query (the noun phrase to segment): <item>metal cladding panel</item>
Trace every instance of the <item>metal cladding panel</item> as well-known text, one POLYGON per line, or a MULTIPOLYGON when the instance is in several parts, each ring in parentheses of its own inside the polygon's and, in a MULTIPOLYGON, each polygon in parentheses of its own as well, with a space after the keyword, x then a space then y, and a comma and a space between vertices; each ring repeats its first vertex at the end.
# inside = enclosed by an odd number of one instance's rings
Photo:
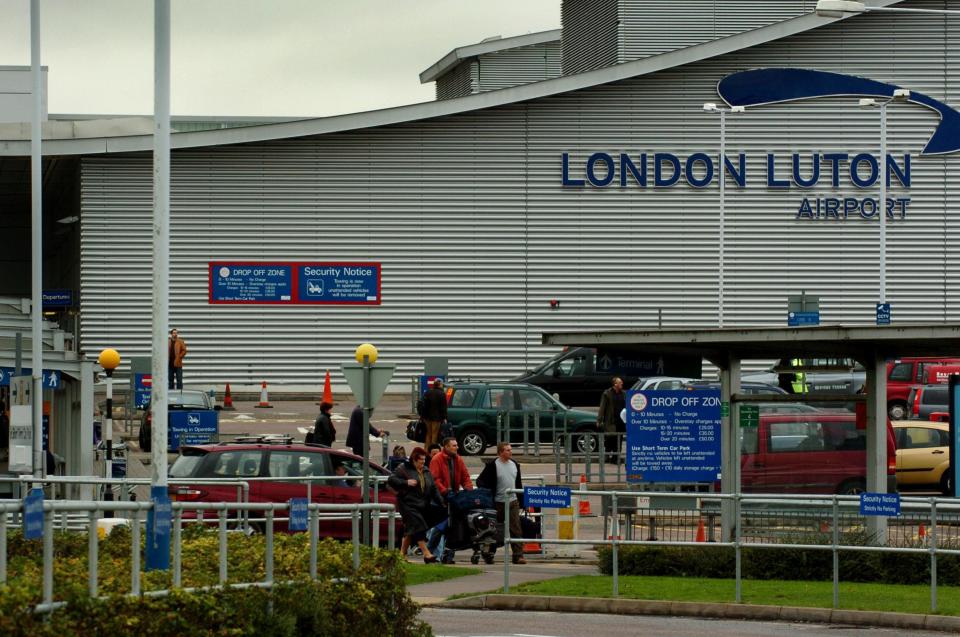
POLYGON ((466 96, 478 92, 478 65, 475 57, 460 63, 449 72, 437 79, 436 83, 436 100, 442 100, 466 96))
POLYGON ((564 0, 561 9, 562 37, 562 67, 564 75, 570 75, 609 66, 619 61, 619 45, 618 0, 564 0))
POLYGON ((524 47, 518 47, 483 55, 477 57, 479 84, 479 92, 494 90, 550 79, 561 75, 561 45, 558 40, 524 47))
MULTIPOLYGON (((960 104, 960 91, 948 80, 957 70, 960 27, 931 16, 905 18, 877 12, 772 43, 654 74, 524 103, 431 120, 320 137, 174 153, 170 324, 181 329, 190 346, 186 382, 276 382, 317 384, 323 371, 349 359, 356 343, 373 341, 384 359, 400 363, 398 382, 419 371, 424 356, 449 356, 452 373, 504 378, 542 360, 549 351, 539 345, 541 332, 656 326, 661 311, 664 327, 714 326, 718 317, 718 190, 716 178, 707 188, 618 186, 562 188, 561 154, 571 154, 571 177, 582 177, 584 162, 594 152, 641 157, 664 151, 685 158, 696 152, 718 154, 719 118, 702 110, 705 101, 718 101, 716 82, 733 71, 772 66, 811 68, 859 75, 900 85, 952 104, 960 104), (233 259, 371 260, 383 262, 383 305, 369 307, 210 306, 207 302, 206 262, 233 259)), ((747 184, 742 190, 728 180, 725 219, 725 325, 784 325, 787 295, 803 291, 820 296, 823 322, 873 322, 878 290, 878 225, 875 220, 803 220, 796 214, 804 198, 877 196, 877 189, 856 189, 844 175, 835 189, 825 174, 814 189, 770 189, 766 182, 766 154, 774 153, 778 177, 785 177, 791 153, 799 153, 805 175, 813 153, 879 153, 879 112, 857 108, 853 96, 757 107, 727 119, 727 155, 747 155, 747 184)), ((151 172, 149 157, 85 157, 82 166, 82 345, 87 352, 111 345, 131 356, 149 349, 151 172)), ((912 156, 912 185, 908 193, 895 182, 889 196, 912 198, 906 218, 888 223, 888 294, 894 322, 956 320, 960 306, 960 227, 949 204, 959 196, 960 155, 918 156, 939 121, 935 113, 911 103, 889 106, 888 153, 912 156)))

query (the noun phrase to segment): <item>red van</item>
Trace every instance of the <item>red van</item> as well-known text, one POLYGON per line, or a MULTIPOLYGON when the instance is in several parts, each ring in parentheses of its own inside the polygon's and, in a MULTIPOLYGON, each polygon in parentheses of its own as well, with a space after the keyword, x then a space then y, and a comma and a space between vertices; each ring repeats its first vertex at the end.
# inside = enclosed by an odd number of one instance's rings
MULTIPOLYGON (((866 491, 866 431, 854 414, 820 413, 811 412, 799 414, 761 414, 759 427, 742 428, 741 459, 741 488, 743 492, 779 493, 856 494, 866 491)), ((887 421, 887 491, 896 491, 896 452, 895 437, 891 424, 887 421)))
POLYGON ((887 364, 887 396, 888 416, 893 420, 902 420, 908 418, 909 412, 909 395, 912 388, 918 385, 926 383, 924 376, 930 366, 957 366, 960 370, 960 359, 939 357, 912 357, 898 359, 887 364))
POLYGON ((955 375, 960 374, 960 363, 948 365, 933 365, 927 366, 924 370, 923 384, 947 384, 951 375, 955 375))

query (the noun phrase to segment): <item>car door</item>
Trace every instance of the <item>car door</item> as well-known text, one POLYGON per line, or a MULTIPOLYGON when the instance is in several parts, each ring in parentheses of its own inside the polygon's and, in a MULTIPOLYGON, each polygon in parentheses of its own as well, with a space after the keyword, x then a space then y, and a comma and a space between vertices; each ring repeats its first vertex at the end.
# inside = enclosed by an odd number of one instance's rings
MULTIPOLYGON (((519 402, 522 413, 522 417, 526 419, 528 432, 527 440, 532 446, 539 441, 549 443, 553 441, 556 432, 563 431, 563 414, 559 409, 559 405, 543 392, 534 388, 525 389, 518 389, 519 402)), ((520 441, 524 442, 522 435, 520 441)))
MULTIPOLYGON (((331 488, 334 503, 342 505, 350 505, 362 503, 362 487, 363 461, 351 455, 333 452, 328 454, 330 464, 334 469, 335 477, 337 467, 342 467, 345 475, 338 480, 333 482, 331 488)), ((339 539, 352 539, 352 519, 336 520, 331 523, 329 535, 339 539)), ((379 502, 396 503, 395 497, 387 489, 385 483, 381 482, 376 490, 371 487, 369 501, 374 502, 376 498, 379 502)), ((381 538, 386 538, 387 528, 387 521, 383 520, 381 524, 381 538)), ((370 471, 371 478, 383 475, 372 465, 370 471)))
POLYGON ((595 353, 591 350, 582 348, 573 351, 566 357, 559 360, 544 372, 550 377, 549 383, 541 385, 549 394, 557 393, 567 404, 589 404, 596 400, 596 389, 590 385, 593 378, 593 368, 595 353))
POLYGON ((915 485, 936 484, 939 479, 935 472, 937 468, 948 456, 948 448, 942 444, 941 432, 935 429, 916 427, 904 427, 898 429, 897 462, 897 482, 906 485, 915 485))
POLYGON ((766 450, 761 467, 762 475, 753 491, 776 493, 832 493, 832 481, 820 472, 817 463, 822 462, 825 448, 823 427, 821 423, 803 416, 775 415, 768 420, 765 435, 766 450))
MULTIPOLYGON (((308 488, 306 482, 297 482, 297 478, 304 477, 312 460, 305 451, 282 450, 271 449, 268 453, 265 475, 273 480, 261 482, 261 494, 266 502, 284 503, 293 498, 308 498, 308 488)), ((329 501, 323 492, 324 487, 310 486, 310 499, 315 502, 322 502, 329 501)), ((276 522, 275 530, 287 530, 287 522, 276 522)), ((287 517, 285 513, 280 513, 278 517, 287 517)))

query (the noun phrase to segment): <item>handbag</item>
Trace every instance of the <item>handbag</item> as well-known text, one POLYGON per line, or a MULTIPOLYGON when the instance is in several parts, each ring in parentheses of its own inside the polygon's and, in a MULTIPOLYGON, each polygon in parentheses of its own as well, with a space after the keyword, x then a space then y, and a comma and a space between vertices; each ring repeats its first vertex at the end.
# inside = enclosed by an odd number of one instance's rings
POLYGON ((406 434, 407 438, 412 441, 423 443, 426 437, 426 426, 422 418, 415 421, 412 420, 408 422, 406 434))

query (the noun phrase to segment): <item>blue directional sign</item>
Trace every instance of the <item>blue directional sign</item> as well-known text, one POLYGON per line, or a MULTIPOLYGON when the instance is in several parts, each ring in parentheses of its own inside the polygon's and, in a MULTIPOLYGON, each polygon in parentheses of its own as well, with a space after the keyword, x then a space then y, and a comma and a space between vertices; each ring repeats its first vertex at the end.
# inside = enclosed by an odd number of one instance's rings
POLYGON ((209 266, 209 303, 241 304, 288 303, 293 303, 293 269, 289 263, 233 263, 211 262, 209 266))
POLYGON ((24 516, 23 531, 25 539, 41 539, 43 536, 43 527, 44 517, 43 508, 44 498, 42 489, 38 487, 32 489, 24 499, 24 516))
POLYGON ((147 570, 166 570, 169 566, 169 554, 170 536, 172 525, 172 506, 165 487, 156 487, 151 487, 151 499, 154 505, 148 512, 147 526, 148 532, 146 540, 146 554, 147 570))
POLYGON ((300 263, 296 265, 297 285, 297 302, 305 304, 380 304, 381 267, 379 263, 300 263))
POLYGON ((43 374, 42 383, 43 388, 53 390, 59 389, 61 385, 61 375, 59 371, 55 370, 44 370, 43 374))
POLYGON ((426 391, 432 387, 434 381, 438 379, 446 383, 446 377, 443 375, 424 375, 419 376, 420 395, 422 396, 426 391))
POLYGON ((134 374, 134 386, 135 408, 140 409, 144 409, 149 405, 150 401, 152 386, 152 374, 140 373, 134 374))
POLYGON ((43 308, 70 307, 74 306, 73 299, 73 291, 69 289, 42 290, 42 304, 43 308))
POLYGON ((169 426, 168 431, 168 449, 176 452, 182 445, 206 444, 216 438, 218 434, 218 414, 214 411, 197 411, 171 410, 168 415, 169 426))
POLYGON ((293 498, 289 500, 289 511, 288 530, 295 532, 298 531, 306 531, 308 526, 308 500, 305 498, 293 498))
POLYGON ((891 309, 889 303, 876 303, 876 325, 891 325, 891 309))
POLYGON ((712 482, 719 478, 721 455, 721 403, 718 389, 693 392, 678 390, 656 390, 652 391, 629 391, 627 397, 627 481, 632 482, 712 482))
POLYGON ((815 326, 820 324, 820 315, 819 311, 808 311, 804 312, 788 312, 788 327, 811 326, 815 326))
POLYGON ((571 490, 569 487, 547 486, 538 486, 524 488, 524 496, 523 506, 528 507, 555 508, 569 508, 571 505, 571 490))
POLYGON ((865 516, 887 516, 892 517, 900 515, 901 509, 900 495, 896 493, 860 493, 860 515, 865 516))
MULTIPOLYGON (((62 382, 62 373, 58 370, 44 370, 42 382, 44 389, 59 389, 62 382)), ((0 367, 0 386, 10 386, 10 377, 15 376, 15 368, 11 367, 0 367)), ((21 370, 21 376, 28 376, 32 375, 32 369, 23 367, 21 370)))

